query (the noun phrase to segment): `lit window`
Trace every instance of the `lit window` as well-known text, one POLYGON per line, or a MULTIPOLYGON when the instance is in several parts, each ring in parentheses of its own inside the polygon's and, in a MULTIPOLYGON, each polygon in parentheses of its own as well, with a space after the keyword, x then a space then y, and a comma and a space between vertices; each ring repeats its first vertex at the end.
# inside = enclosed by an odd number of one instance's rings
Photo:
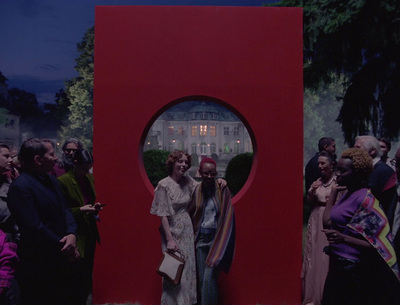
POLYGON ((200 136, 207 136, 207 125, 200 125, 200 136))
POLYGON ((210 126, 210 136, 214 136, 215 138, 216 134, 216 126, 210 126))
POLYGON ((197 126, 192 126, 192 132, 191 133, 193 137, 197 137, 197 126))
POLYGON ((174 133, 174 127, 173 126, 169 126, 168 129, 168 135, 173 135, 174 133))
POLYGON ((181 125, 178 129, 178 135, 183 135, 184 133, 184 129, 181 125))

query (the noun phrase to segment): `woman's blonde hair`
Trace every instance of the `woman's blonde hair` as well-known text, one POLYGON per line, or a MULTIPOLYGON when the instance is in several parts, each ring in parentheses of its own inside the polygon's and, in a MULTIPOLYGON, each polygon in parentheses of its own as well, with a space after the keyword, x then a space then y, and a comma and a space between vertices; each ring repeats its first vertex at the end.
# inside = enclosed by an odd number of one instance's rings
POLYGON ((362 149, 358 148, 350 148, 342 152, 341 158, 349 159, 352 160, 352 167, 354 171, 359 178, 364 181, 367 181, 369 177, 373 170, 373 164, 372 159, 367 152, 362 149))

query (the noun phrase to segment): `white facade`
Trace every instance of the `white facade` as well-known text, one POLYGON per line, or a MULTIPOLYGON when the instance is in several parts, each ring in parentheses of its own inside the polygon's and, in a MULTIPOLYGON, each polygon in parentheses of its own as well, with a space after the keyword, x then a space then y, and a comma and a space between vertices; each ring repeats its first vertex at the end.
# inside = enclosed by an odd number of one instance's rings
POLYGON ((168 151, 183 150, 189 153, 192 157, 196 156, 200 159, 207 156, 215 158, 217 160, 219 172, 224 171, 226 166, 230 159, 239 154, 249 152, 253 152, 253 147, 251 138, 247 129, 241 120, 233 113, 224 107, 213 102, 197 101, 189 101, 177 105, 168 109, 154 122, 149 131, 144 144, 144 151, 151 149, 160 149, 168 151))

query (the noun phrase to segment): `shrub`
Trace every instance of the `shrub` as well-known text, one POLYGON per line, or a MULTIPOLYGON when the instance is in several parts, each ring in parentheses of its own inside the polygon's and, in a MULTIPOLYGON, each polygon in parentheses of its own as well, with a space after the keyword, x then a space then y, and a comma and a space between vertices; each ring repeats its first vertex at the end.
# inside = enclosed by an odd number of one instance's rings
POLYGON ((165 163, 169 154, 169 151, 159 150, 148 150, 143 153, 143 161, 146 172, 149 179, 152 185, 156 187, 159 181, 167 176, 167 168, 165 163))
POLYGON ((228 186, 231 192, 232 196, 236 195, 244 185, 247 180, 251 170, 253 159, 253 153, 243 153, 245 154, 240 154, 231 159, 226 169, 225 176, 228 186))

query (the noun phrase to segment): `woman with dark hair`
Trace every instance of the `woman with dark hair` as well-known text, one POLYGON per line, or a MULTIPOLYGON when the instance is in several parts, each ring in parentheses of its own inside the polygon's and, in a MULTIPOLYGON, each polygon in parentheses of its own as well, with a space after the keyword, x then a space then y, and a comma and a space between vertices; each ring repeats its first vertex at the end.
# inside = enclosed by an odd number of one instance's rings
POLYGON ((399 273, 396 256, 392 244, 388 221, 378 201, 366 187, 369 176, 372 171, 372 160, 368 153, 358 148, 351 148, 344 151, 337 165, 336 181, 333 185, 325 210, 323 217, 324 232, 330 245, 326 251, 330 258, 329 270, 325 284, 322 305, 353 305, 400 304, 400 292, 399 273), (340 190, 345 191, 336 202, 337 194, 340 190))
MULTIPOLYGON (((168 157, 166 161, 168 176, 160 181, 155 190, 155 194, 150 213, 161 217, 161 225, 160 229, 162 244, 162 251, 170 250, 174 252, 178 251, 184 256, 185 264, 180 284, 175 285, 163 279, 163 288, 161 300, 161 305, 188 305, 197 303, 196 290, 196 275, 193 226, 188 212, 188 208, 194 189, 198 182, 189 176, 185 174, 191 165, 191 156, 186 152, 177 150, 171 153, 168 157)), ((222 179, 217 179, 223 188, 227 183, 222 179)))
POLYGON ((321 177, 312 183, 307 195, 307 203, 311 205, 312 210, 309 218, 308 223, 305 241, 305 245, 302 269, 301 275, 302 279, 302 304, 320 305, 321 303, 325 279, 328 272, 329 261, 329 257, 323 253, 323 249, 328 245, 325 235, 322 231, 322 220, 327 200, 328 200, 335 177, 334 171, 335 171, 336 162, 328 152, 324 151, 319 153, 318 161, 318 165, 321 177))
POLYGON ((98 213, 105 206, 96 201, 96 196, 93 175, 88 172, 93 167, 93 158, 91 153, 86 150, 79 150, 74 153, 73 159, 74 167, 67 173, 57 178, 61 187, 63 193, 68 204, 71 209, 78 226, 77 237, 77 247, 82 260, 76 263, 74 268, 70 270, 76 284, 76 304, 85 304, 92 291, 92 278, 93 266, 96 243, 100 241, 96 222, 98 219, 98 213))

